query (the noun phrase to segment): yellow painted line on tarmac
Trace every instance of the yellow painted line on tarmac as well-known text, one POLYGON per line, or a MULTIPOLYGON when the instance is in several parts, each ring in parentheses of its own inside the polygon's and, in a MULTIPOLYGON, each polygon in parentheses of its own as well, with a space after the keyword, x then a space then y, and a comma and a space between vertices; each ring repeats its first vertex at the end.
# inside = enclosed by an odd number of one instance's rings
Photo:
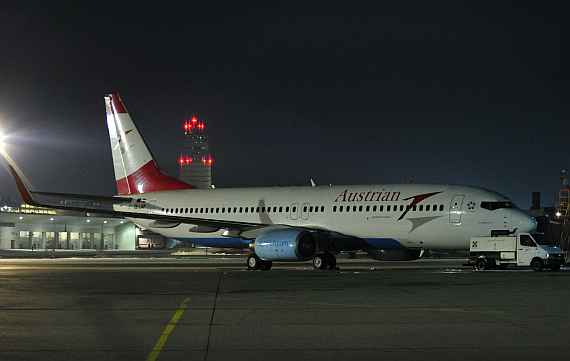
POLYGON ((182 315, 187 305, 191 298, 186 298, 182 303, 180 307, 177 311, 172 318, 161 336, 153 348, 151 352, 145 361, 155 361, 162 349, 169 336, 182 315))

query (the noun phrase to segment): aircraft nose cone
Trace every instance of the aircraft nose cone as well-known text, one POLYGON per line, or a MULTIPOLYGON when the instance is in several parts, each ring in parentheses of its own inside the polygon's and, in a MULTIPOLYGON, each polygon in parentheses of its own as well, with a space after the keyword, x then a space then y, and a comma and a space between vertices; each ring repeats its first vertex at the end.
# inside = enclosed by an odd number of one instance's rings
POLYGON ((535 219, 522 212, 519 213, 521 214, 517 214, 513 216, 513 221, 512 219, 513 227, 513 228, 517 228, 518 233, 519 232, 531 232, 535 230, 537 226, 537 223, 535 219))

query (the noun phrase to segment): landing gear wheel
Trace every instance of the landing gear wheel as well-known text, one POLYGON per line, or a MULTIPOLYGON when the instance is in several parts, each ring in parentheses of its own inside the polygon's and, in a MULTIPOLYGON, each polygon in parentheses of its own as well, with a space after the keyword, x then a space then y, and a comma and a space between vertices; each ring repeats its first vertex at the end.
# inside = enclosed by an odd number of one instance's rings
POLYGON ((256 254, 252 254, 248 256, 247 265, 248 263, 248 270, 258 270, 262 268, 262 261, 256 254))
POLYGON ((325 255, 323 254, 318 254, 314 257, 313 262, 313 267, 316 269, 325 269, 327 265, 325 255))
POLYGON ((544 265, 542 261, 542 260, 537 258, 532 261, 531 265, 534 271, 540 271, 543 269, 544 265))
POLYGON ((336 259, 335 255, 328 253, 322 253, 316 255, 313 260, 313 267, 316 269, 324 269, 329 268, 327 269, 334 270, 336 267, 336 259))
POLYGON ((333 270, 336 268, 336 264, 337 264, 335 255, 329 253, 325 253, 326 267, 327 268, 331 270, 333 270))
POLYGON ((272 265, 272 261, 268 261, 262 260, 261 263, 261 268, 260 268, 262 271, 266 271, 271 269, 272 265))
POLYGON ((476 265, 475 265, 477 270, 485 270, 489 268, 488 265, 487 260, 483 258, 481 258, 476 261, 476 265))

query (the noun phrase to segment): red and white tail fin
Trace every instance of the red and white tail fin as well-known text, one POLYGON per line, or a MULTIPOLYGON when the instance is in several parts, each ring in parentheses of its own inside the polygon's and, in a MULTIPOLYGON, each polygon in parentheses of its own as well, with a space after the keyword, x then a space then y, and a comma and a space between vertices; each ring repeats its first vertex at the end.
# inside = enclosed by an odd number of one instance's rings
POLYGON ((158 167, 143 139, 126 109, 118 94, 106 94, 105 98, 107 121, 111 145, 116 182, 119 195, 137 194, 155 191, 160 191, 184 189, 194 189, 195 187, 164 174, 158 167))

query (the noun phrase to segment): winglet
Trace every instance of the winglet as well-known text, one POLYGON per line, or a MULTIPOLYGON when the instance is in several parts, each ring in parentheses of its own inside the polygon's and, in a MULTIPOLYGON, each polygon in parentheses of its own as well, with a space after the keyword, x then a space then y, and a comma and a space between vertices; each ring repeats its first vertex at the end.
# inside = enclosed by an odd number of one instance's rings
POLYGON ((10 170, 19 190, 21 195, 23 199, 28 205, 37 206, 41 206, 41 204, 35 201, 31 194, 20 177, 20 176, 14 167, 10 164, 9 166, 10 170))

